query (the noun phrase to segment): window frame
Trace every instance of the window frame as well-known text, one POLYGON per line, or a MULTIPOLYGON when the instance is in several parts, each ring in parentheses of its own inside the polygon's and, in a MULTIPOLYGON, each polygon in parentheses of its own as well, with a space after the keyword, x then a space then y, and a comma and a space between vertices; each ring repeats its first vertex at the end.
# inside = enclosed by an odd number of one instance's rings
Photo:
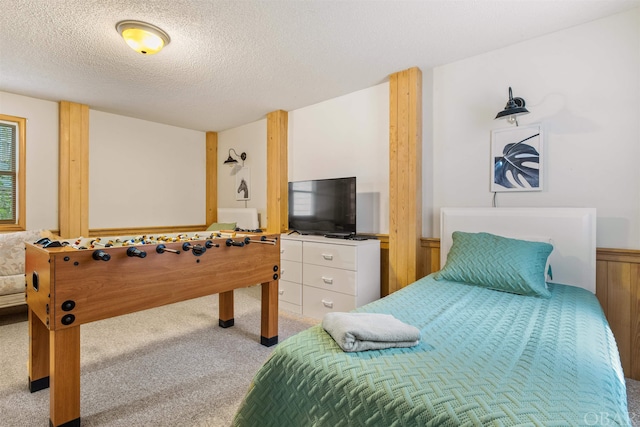
POLYGON ((15 163, 17 168, 16 179, 16 206, 14 206, 16 213, 15 223, 0 223, 0 232, 7 231, 22 231, 26 230, 26 122, 26 118, 0 114, 0 121, 11 123, 16 125, 18 129, 17 137, 18 137, 15 163))

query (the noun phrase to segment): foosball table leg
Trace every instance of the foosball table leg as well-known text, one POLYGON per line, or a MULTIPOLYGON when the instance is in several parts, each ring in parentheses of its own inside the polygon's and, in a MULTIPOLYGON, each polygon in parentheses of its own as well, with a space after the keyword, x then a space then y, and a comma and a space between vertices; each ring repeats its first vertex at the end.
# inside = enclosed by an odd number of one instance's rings
POLYGON ((278 280, 273 280, 273 281, 262 283, 261 306, 261 344, 268 347, 278 343, 278 288, 279 284, 278 280))
POLYGON ((49 355, 49 330, 33 311, 30 307, 28 311, 29 333, 29 389, 32 393, 49 387, 50 380, 49 355))
POLYGON ((80 427, 80 325, 73 327, 50 331, 50 371, 50 426, 57 427, 80 427))
POLYGON ((219 293, 219 326, 225 328, 230 327, 234 325, 234 297, 233 290, 230 291, 219 293))

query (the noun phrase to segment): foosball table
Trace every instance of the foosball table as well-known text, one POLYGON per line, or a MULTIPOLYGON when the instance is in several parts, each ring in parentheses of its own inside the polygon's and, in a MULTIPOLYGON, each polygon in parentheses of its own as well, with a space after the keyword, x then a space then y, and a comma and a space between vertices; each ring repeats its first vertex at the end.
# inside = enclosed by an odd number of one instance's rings
POLYGON ((278 287, 280 255, 280 235, 224 231, 156 236, 82 238, 65 240, 42 239, 26 245, 26 297, 29 321, 29 388, 32 393, 50 387, 50 426, 80 426, 80 326, 87 323, 212 294, 219 294, 219 326, 226 328, 234 325, 234 289, 261 284, 261 345, 272 346, 278 342, 278 287))

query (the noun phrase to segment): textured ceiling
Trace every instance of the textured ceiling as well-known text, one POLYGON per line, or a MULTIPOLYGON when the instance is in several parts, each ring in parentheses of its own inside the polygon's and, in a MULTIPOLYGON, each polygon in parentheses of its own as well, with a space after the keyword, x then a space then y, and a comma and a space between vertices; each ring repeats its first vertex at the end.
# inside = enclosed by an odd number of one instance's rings
POLYGON ((274 110, 293 110, 385 82, 389 74, 414 66, 424 70, 640 6, 640 0, 505 0, 501 1, 479 0, 366 1, 296 0, 186 0, 0 0, 0 90, 54 101, 65 100, 89 105, 93 109, 203 131, 220 131, 257 120, 274 110), (142 20, 158 26, 170 34, 171 44, 154 56, 143 56, 130 49, 115 30, 115 23, 125 19, 142 20))

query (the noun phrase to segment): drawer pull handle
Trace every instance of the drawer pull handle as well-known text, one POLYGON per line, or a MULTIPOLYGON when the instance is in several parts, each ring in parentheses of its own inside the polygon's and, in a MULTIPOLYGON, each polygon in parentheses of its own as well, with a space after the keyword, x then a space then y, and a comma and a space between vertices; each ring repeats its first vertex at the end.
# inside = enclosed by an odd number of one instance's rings
POLYGON ((281 269, 280 272, 281 277, 284 276, 285 270, 283 269, 281 269))
POLYGON ((281 249, 280 252, 282 255, 284 253, 284 249, 281 249))
POLYGON ((333 278, 327 277, 322 277, 323 282, 327 284, 333 284, 333 278))
POLYGON ((322 257, 326 260, 333 260, 333 255, 331 254, 322 254, 322 257))
POLYGON ((280 290, 278 291, 279 295, 283 295, 284 294, 284 290, 280 290))
POLYGON ((327 301, 323 299, 322 302, 323 305, 328 308, 333 308, 333 302, 331 301, 327 301))

